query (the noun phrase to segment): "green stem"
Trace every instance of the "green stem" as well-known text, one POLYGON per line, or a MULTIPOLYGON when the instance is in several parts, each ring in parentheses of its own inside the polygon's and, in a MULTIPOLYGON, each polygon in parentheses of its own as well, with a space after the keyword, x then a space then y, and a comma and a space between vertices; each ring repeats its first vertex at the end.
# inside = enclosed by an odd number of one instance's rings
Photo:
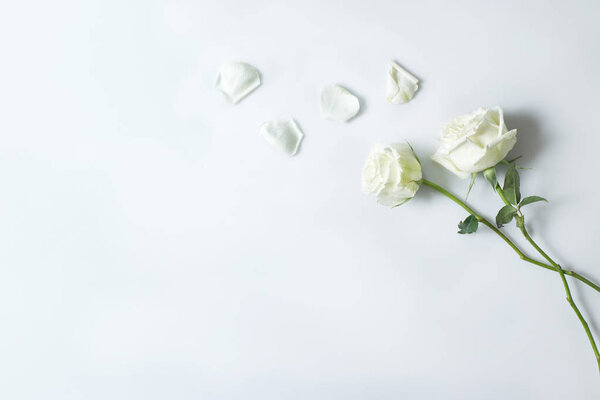
POLYGON ((517 221, 517 225, 528 242, 551 264, 552 264, 559 273, 565 290, 567 303, 569 303, 580 321, 585 331, 591 345, 600 371, 600 354, 588 324, 573 299, 571 293, 568 283, 565 277, 565 273, 559 264, 558 264, 544 252, 530 236, 524 224, 524 218, 521 214, 517 221))
MULTIPOLYGON (((588 279, 571 270, 563 269, 561 268, 564 274, 575 278, 586 284, 600 293, 600 286, 594 283, 588 279)), ((511 205, 505 196, 504 193, 499 184, 496 184, 495 189, 501 199, 505 205, 511 205)), ((522 211, 518 210, 519 216, 523 217, 522 211)), ((548 259, 547 257, 544 258, 548 259)))
MULTIPOLYGON (((469 213, 475 216, 477 220, 488 227, 505 241, 518 255, 522 260, 549 270, 559 272, 557 268, 553 266, 536 260, 529 257, 522 251, 505 235, 491 223, 472 209, 464 202, 454 195, 442 187, 430 181, 423 179, 422 184, 431 188, 441 193, 453 201, 469 213)), ((573 271, 562 269, 563 273, 581 281, 599 292, 600 292, 600 287, 586 278, 573 271)), ((496 188, 499 194, 505 203, 509 204, 499 186, 497 184, 496 188)))
POLYGON ((506 206, 507 205, 511 205, 505 196, 503 191, 499 185, 499 184, 496 183, 495 189, 498 194, 506 206))
MULTIPOLYGON (((519 215, 515 217, 517 220, 517 225, 526 239, 555 269, 560 275, 566 294, 566 299, 576 314, 582 325, 591 344, 600 372, 600 355, 592 334, 588 324, 575 303, 572 297, 568 283, 565 277, 565 274, 572 276, 587 284, 598 291, 600 291, 598 286, 587 279, 572 271, 565 270, 545 253, 530 236, 524 224, 524 216, 517 206, 517 211, 519 215)), ((510 205, 502 190, 497 183, 495 189, 499 196, 506 205, 510 205)))
POLYGON ((517 253, 522 260, 550 270, 557 271, 553 266, 532 259, 524 254, 508 237, 482 216, 477 213, 465 203, 457 197, 442 187, 430 181, 423 179, 422 184, 431 188, 441 193, 460 206, 470 214, 474 215, 478 221, 485 225, 499 236, 517 253))
MULTIPOLYGON (((522 233, 528 241, 551 265, 535 260, 527 256, 505 235, 486 219, 477 213, 457 197, 442 187, 430 181, 423 179, 422 184, 431 188, 446 196, 457 204, 470 214, 475 216, 477 220, 485 225, 502 238, 519 256, 523 260, 547 269, 555 271, 559 273, 566 293, 568 303, 569 303, 579 319, 587 335, 595 355, 600 372, 600 354, 588 324, 575 303, 572 297, 571 293, 565 274, 572 276, 577 279, 600 291, 600 287, 572 271, 566 271, 546 254, 529 235, 525 227, 523 214, 519 211, 517 218, 517 224, 522 233)), ((498 184, 496 190, 505 204, 510 204, 507 200, 498 184)))
POLYGON ((600 286, 592 282, 586 278, 571 270, 562 269, 565 275, 568 275, 577 279, 591 287, 600 292, 600 286))
MULTIPOLYGON (((559 273, 566 293, 567 299, 580 321, 587 335, 595 355, 600 372, 600 354, 588 324, 575 303, 572 297, 571 293, 565 274, 572 276, 599 291, 600 287, 583 277, 572 271, 566 271, 546 254, 529 235, 525 227, 523 214, 518 209, 517 224, 522 233, 530 244, 550 263, 550 265, 534 260, 527 256, 505 235, 486 219, 477 213, 457 197, 442 187, 430 181, 423 179, 422 184, 431 188, 446 196, 457 204, 470 214, 475 216, 477 220, 485 225, 502 238, 519 256, 523 260, 547 269, 555 271, 559 273)), ((499 185, 496 185, 496 190, 505 204, 510 205, 499 185)))

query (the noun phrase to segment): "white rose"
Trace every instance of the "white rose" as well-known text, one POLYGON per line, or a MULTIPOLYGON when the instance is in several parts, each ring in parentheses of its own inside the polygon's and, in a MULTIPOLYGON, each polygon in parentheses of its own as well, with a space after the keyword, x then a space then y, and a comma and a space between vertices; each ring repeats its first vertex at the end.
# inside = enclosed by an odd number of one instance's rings
POLYGON ((363 192, 377 196, 377 201, 381 204, 387 206, 398 206, 413 198, 419 188, 422 177, 421 165, 407 144, 391 144, 387 146, 377 142, 372 148, 365 163, 362 174, 362 188, 363 192))
POLYGON ((493 110, 488 110, 481 108, 470 114, 459 116, 450 121, 443 129, 439 140, 440 146, 436 152, 431 158, 461 178, 467 178, 473 173, 477 173, 495 165, 506 157, 507 153, 512 149, 516 142, 516 129, 508 131, 504 121, 502 108, 497 107, 493 110))

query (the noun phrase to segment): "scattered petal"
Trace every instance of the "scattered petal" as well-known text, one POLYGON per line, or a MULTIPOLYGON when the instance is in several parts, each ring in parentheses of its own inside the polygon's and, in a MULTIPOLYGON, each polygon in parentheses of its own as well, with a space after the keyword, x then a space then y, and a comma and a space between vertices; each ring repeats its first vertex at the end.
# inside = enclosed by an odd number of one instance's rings
POLYGON ((295 154, 303 138, 303 134, 293 119, 281 120, 269 121, 262 124, 260 128, 260 135, 264 137, 268 142, 282 152, 290 156, 295 154))
POLYGON ((360 109, 360 106, 358 98, 346 89, 338 85, 332 85, 325 87, 321 93, 321 102, 320 104, 322 113, 325 118, 337 121, 344 122, 348 121, 356 115, 360 109))
POLYGON ((399 104, 408 102, 413 98, 418 88, 419 80, 414 76, 403 68, 397 63, 390 60, 386 86, 386 100, 393 104, 399 104))
POLYGON ((226 96, 227 100, 233 104, 237 103, 260 85, 260 76, 258 70, 254 67, 248 64, 241 62, 231 62, 222 66, 219 72, 216 85, 219 90, 226 96))

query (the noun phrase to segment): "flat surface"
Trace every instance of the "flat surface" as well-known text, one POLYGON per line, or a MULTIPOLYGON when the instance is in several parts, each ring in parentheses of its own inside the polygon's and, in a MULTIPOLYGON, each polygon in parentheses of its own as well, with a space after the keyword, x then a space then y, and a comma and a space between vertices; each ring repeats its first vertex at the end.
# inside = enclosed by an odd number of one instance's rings
MULTIPOLYGON (((522 164, 534 168, 522 172, 523 193, 546 196, 551 203, 529 206, 528 216, 533 234, 560 261, 600 281, 600 226, 598 172, 600 89, 600 3, 596 1, 231 1, 11 1, 0 15, 0 396, 6 399, 441 399, 599 399, 600 381, 589 344, 565 297, 558 275, 524 263, 488 230, 466 237, 454 233, 464 211, 423 187, 414 200, 391 211, 359 192, 361 167, 372 142, 410 140, 424 161, 425 175, 463 196, 468 185, 428 161, 441 126, 450 118, 482 106, 503 106, 509 127, 519 129, 519 142, 511 155, 523 155, 522 164), (264 85, 234 107, 213 88, 219 64, 229 60, 243 60, 260 68, 264 85), (318 104, 321 87, 339 82, 360 97, 364 110, 348 125, 321 119, 318 104), (291 159, 275 152, 257 132, 264 120, 294 117, 306 135, 298 154, 291 159), (384 100, 386 62, 394 58, 423 81, 416 98, 406 105, 389 105, 384 100)), ((599 336, 600 295, 573 283, 575 295, 599 336)), ((493 216, 500 205, 483 180, 478 180, 469 200, 486 215, 493 216)))

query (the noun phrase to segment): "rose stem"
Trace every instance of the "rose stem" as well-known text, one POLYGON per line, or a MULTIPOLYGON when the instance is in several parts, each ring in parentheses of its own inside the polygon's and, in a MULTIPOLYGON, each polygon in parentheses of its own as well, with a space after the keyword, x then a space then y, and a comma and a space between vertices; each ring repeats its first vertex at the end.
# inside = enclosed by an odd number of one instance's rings
MULTIPOLYGON (((587 335, 593 350, 600 371, 600 354, 588 324, 573 300, 569 286, 565 276, 569 271, 571 276, 578 275, 572 271, 563 270, 561 266, 557 263, 542 250, 529 234, 525 226, 524 220, 524 216, 518 206, 517 208, 518 215, 516 216, 517 226, 526 239, 555 269, 560 275, 565 291, 567 301, 573 309, 581 323, 587 335)), ((498 184, 496 184, 495 190, 506 205, 511 205, 506 198, 503 192, 498 184)), ((582 277, 582 281, 586 283, 592 283, 582 277)), ((597 286, 592 284, 592 288, 597 286)))
MULTIPOLYGON (((567 296, 567 300, 577 315, 587 335, 595 355, 600 372, 600 356, 595 342, 588 325, 585 319, 574 302, 567 282, 565 276, 567 274, 576 278, 592 287, 600 292, 600 288, 596 285, 572 271, 564 270, 547 255, 533 240, 529 235, 524 225, 524 223, 519 223, 521 231, 525 237, 532 245, 551 265, 545 264, 528 257, 505 235, 486 219, 478 214, 465 203, 444 188, 430 181, 423 179, 422 184, 431 188, 441 193, 459 205, 469 213, 475 216, 477 220, 485 225, 501 237, 519 256, 523 260, 547 269, 553 270, 559 273, 567 296)), ((522 213, 519 217, 522 222, 524 219, 522 213)), ((501 196, 504 202, 504 196, 501 196)))
MULTIPOLYGON (((563 273, 573 277, 593 288, 600 293, 600 287, 586 278, 580 275, 574 271, 561 268, 563 273)), ((502 190, 497 183, 495 189, 499 196, 502 200, 505 205, 510 205, 509 201, 506 198, 502 190)), ((545 258, 548 260, 544 254, 540 253, 545 258)), ((553 268, 558 272, 560 272, 557 268, 553 268)), ((519 209, 519 214, 523 215, 519 209)))
POLYGON ((554 266, 559 273, 566 293, 566 299, 573 309, 580 321, 587 335, 595 355, 600 372, 600 354, 599 352, 588 324, 575 303, 572 297, 570 289, 563 270, 559 264, 558 264, 545 253, 530 236, 525 227, 522 213, 517 221, 519 228, 526 239, 544 258, 554 266))
MULTIPOLYGON (((527 256, 505 235, 491 223, 472 209, 465 203, 442 187, 430 181, 424 179, 421 183, 441 193, 459 205, 469 213, 475 216, 477 220, 485 225, 493 231, 505 241, 519 256, 522 260, 550 270, 558 272, 557 268, 553 266, 533 259, 527 256)), ((573 271, 562 269, 563 273, 577 279, 591 287, 600 293, 600 286, 573 271)))

